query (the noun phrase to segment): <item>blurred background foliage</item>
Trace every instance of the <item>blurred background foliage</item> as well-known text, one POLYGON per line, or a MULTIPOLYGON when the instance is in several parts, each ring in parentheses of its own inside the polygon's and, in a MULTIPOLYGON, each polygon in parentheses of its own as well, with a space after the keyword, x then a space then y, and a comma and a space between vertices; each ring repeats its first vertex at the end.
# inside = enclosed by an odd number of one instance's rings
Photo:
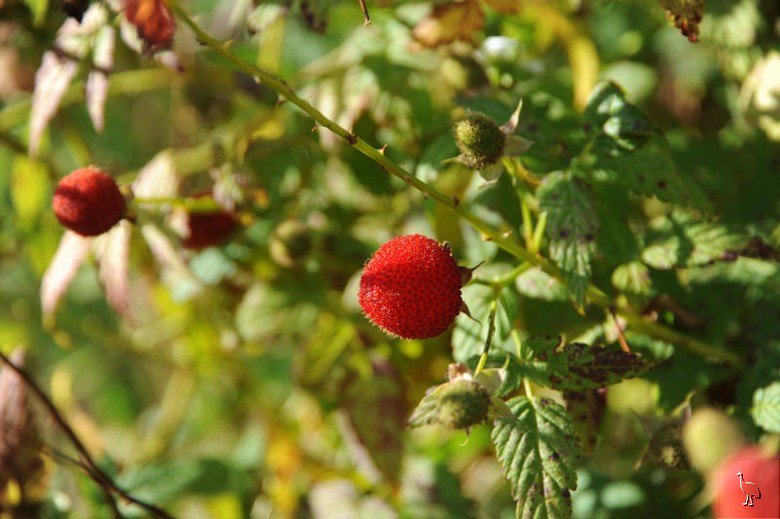
MULTIPOLYGON (((407 430, 406 419, 427 388, 444 380, 448 364, 479 352, 482 343, 469 343, 469 321, 462 315, 454 332, 426 342, 388 339, 361 317, 355 294, 360 269, 373 250, 393 236, 417 231, 452 243, 458 263, 471 266, 486 260, 477 278, 512 270, 514 260, 442 207, 385 172, 265 87, 201 47, 181 22, 174 38, 178 71, 117 41, 102 133, 95 130, 83 99, 87 65, 76 74, 34 157, 27 153, 34 74, 66 16, 58 2, 0 0, 0 350, 27 349, 26 365, 99 462, 133 495, 159 504, 178 517, 397 517, 420 518, 513 517, 515 508, 494 456, 487 427, 477 427, 467 435, 434 427, 407 430), (179 196, 160 204, 134 203, 139 223, 131 232, 129 316, 120 317, 107 304, 94 260, 83 263, 50 323, 41 316, 39 286, 63 233, 49 207, 56 179, 86 164, 97 164, 127 186, 159 156, 169 157, 179 196), (202 190, 220 189, 236 204, 242 227, 221 246, 195 251, 180 248, 168 215, 202 190), (175 258, 163 262, 140 225, 156 226, 174 246, 175 258)), ((710 207, 695 226, 670 206, 650 197, 626 197, 614 183, 599 184, 601 230, 593 273, 593 283, 667 325, 739 354, 751 367, 742 373, 681 350, 648 375, 611 387, 594 427, 601 437, 581 467, 573 505, 574 517, 710 517, 706 468, 690 461, 679 431, 693 408, 712 406, 738 431, 736 444, 779 441, 753 418, 754 392, 778 379, 780 360, 780 202, 780 59, 778 6, 769 0, 708 0, 697 44, 680 35, 658 3, 623 0, 369 2, 372 25, 365 28, 359 3, 347 0, 272 2, 192 0, 183 7, 239 57, 281 77, 324 114, 353 131, 420 179, 471 203, 472 210, 494 226, 522 232, 521 200, 539 212, 531 189, 506 173, 491 186, 456 162, 442 162, 458 153, 449 127, 470 108, 502 124, 522 97, 524 103, 518 134, 534 141, 521 166, 537 179, 567 167, 586 143, 581 116, 596 80, 612 79, 666 136, 677 169, 700 187, 710 207), (715 247, 713 254, 692 260, 690 244, 715 247), (731 232, 748 240, 716 241, 731 232)), ((505 324, 527 336, 552 333, 616 343, 598 308, 579 314, 561 287, 532 269, 505 288, 505 324)), ((78 467, 56 454, 72 452, 50 420, 40 415, 45 465, 24 495, 34 513, 47 517, 109 517, 100 489, 78 467)), ((629 328, 629 340, 638 351, 668 353, 673 346, 629 328)), ((475 315, 484 315, 477 284, 463 292, 475 315)), ((0 490, 8 514, 23 514, 9 489, 0 490)), ((125 517, 143 516, 137 507, 121 505, 125 517)), ((706 430, 694 443, 711 442, 706 430)))

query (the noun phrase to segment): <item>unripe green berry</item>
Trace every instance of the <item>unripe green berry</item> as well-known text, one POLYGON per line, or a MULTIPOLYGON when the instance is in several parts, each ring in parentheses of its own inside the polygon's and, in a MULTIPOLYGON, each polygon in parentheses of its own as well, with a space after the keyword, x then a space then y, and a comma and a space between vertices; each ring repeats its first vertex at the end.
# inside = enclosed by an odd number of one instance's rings
POLYGON ((466 429, 474 425, 484 423, 487 419, 490 406, 490 394, 484 386, 472 380, 461 379, 446 384, 439 398, 439 407, 438 422, 448 428, 453 429, 466 429))
POLYGON ((465 118, 455 123, 453 130, 456 143, 461 153, 461 157, 468 166, 475 169, 482 169, 497 162, 502 156, 506 140, 506 136, 501 130, 499 126, 488 117, 480 113, 471 113, 465 118))
POLYGON ((745 439, 737 423, 723 411, 712 408, 702 408, 695 411, 683 428, 682 439, 692 466, 705 473, 716 468, 721 460, 725 458, 737 450, 745 443, 745 439))

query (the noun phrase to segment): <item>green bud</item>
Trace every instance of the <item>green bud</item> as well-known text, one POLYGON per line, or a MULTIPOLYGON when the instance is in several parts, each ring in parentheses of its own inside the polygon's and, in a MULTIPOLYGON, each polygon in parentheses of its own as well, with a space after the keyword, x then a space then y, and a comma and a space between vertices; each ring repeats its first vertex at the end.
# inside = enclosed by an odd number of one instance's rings
POLYGON ((499 126, 486 116, 480 113, 471 113, 465 118, 455 123, 453 130, 456 143, 461 153, 461 157, 469 167, 476 169, 482 169, 497 162, 502 156, 506 140, 506 136, 501 130, 499 126))
POLYGON ((487 419, 491 401, 489 392, 484 386, 472 380, 461 379, 445 384, 439 397, 438 414, 438 422, 448 428, 453 429, 466 429, 472 426, 485 422, 487 419))

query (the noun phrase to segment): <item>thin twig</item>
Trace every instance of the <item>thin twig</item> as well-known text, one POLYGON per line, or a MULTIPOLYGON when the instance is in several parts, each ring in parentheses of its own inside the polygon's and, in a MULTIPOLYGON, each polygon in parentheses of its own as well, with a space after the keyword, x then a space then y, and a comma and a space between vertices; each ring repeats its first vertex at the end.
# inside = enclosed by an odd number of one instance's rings
POLYGON ((62 416, 52 401, 25 370, 15 364, 0 350, 0 361, 19 376, 24 383, 46 409, 47 413, 64 433, 79 455, 82 463, 78 463, 102 489, 115 517, 122 517, 118 509, 114 494, 129 502, 142 508, 153 516, 165 519, 175 519, 170 514, 155 505, 146 502, 131 495, 119 486, 99 467, 75 432, 62 416))

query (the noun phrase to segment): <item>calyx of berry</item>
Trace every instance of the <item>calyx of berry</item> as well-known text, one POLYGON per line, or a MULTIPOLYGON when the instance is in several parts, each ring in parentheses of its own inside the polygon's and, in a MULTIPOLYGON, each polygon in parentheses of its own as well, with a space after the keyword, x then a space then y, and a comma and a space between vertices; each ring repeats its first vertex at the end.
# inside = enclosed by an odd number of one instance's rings
POLYGON ((486 422, 491 403, 489 391, 481 384, 475 381, 464 378, 443 384, 439 396, 438 423, 450 429, 468 429, 473 426, 486 422))
POLYGON ((454 137, 461 154, 461 160, 468 166, 475 169, 481 169, 498 162, 504 152, 507 136, 498 125, 485 115, 475 112, 456 122, 453 128, 454 137))

